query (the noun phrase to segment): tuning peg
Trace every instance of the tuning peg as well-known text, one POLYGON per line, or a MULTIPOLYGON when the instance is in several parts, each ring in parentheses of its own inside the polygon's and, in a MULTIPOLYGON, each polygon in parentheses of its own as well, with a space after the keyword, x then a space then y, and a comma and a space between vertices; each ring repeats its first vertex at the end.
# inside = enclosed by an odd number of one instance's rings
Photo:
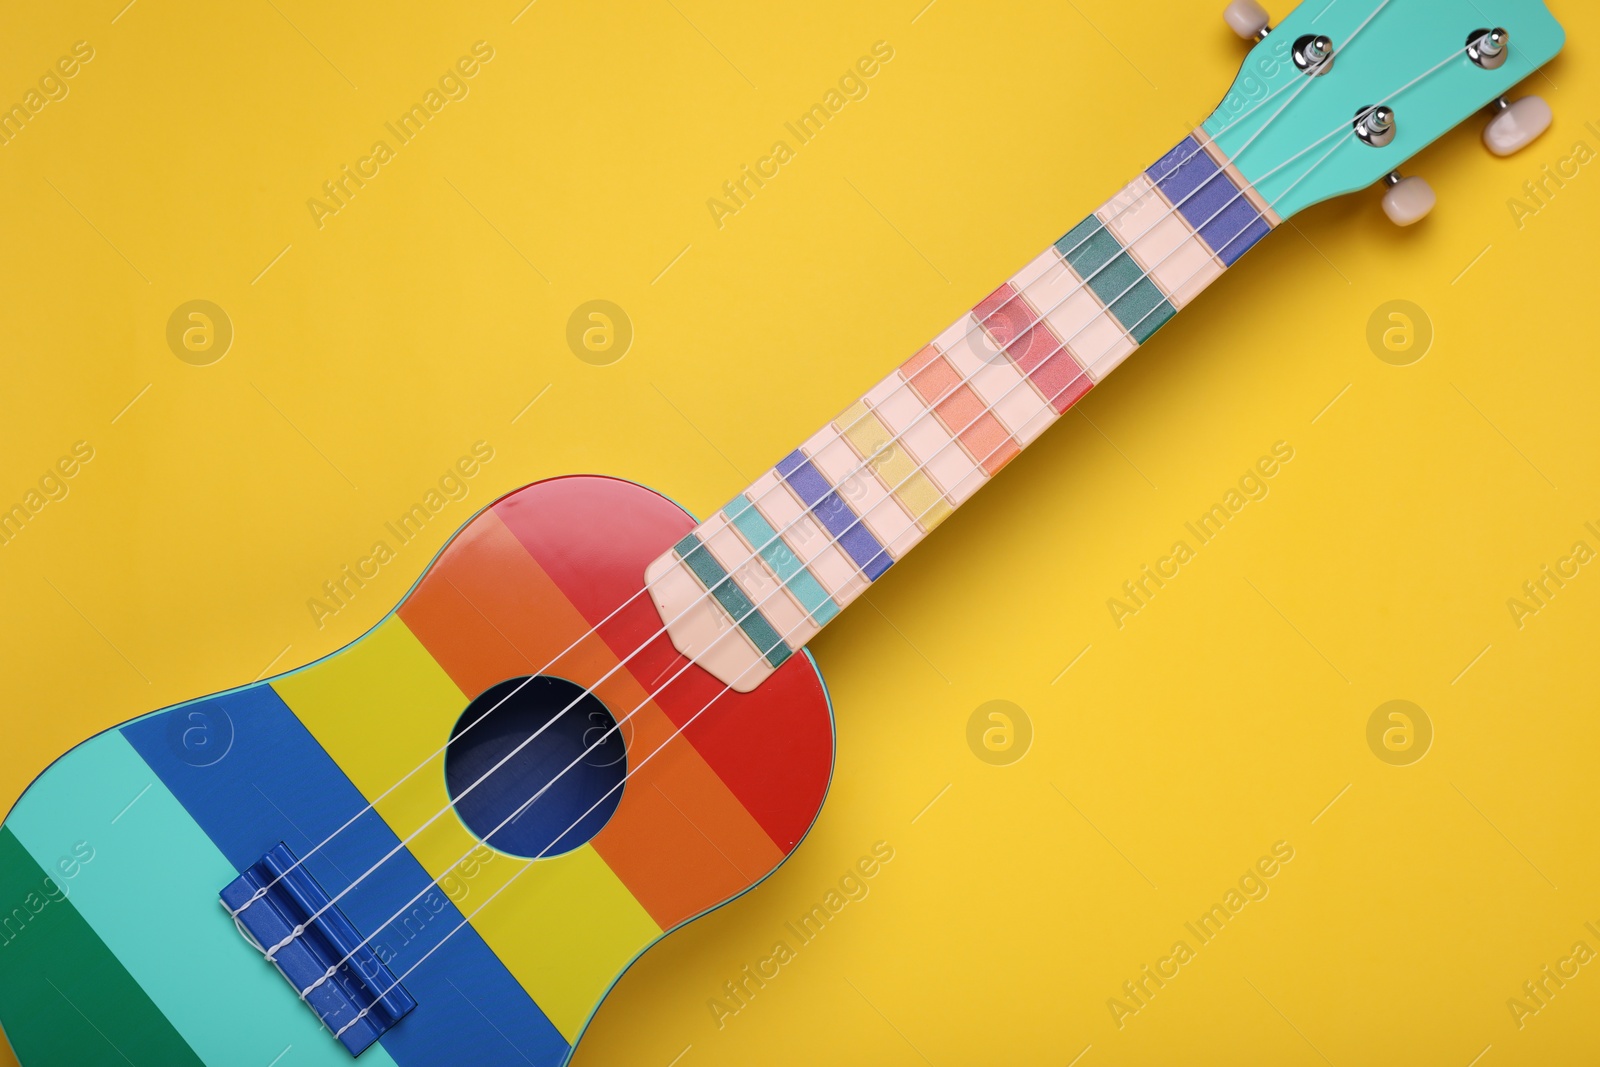
POLYGON ((1483 131, 1484 142, 1491 152, 1502 157, 1511 155, 1525 147, 1543 133, 1551 124, 1553 117, 1550 105, 1539 96, 1532 95, 1509 104, 1503 96, 1494 103, 1495 114, 1483 131))
POLYGON ((1257 0, 1231 0, 1224 11, 1224 19, 1230 28, 1240 37, 1247 40, 1257 40, 1269 33, 1269 15, 1257 0))
POLYGON ((1398 226, 1410 226, 1425 217, 1436 205, 1436 195, 1426 180, 1418 176, 1402 177, 1396 172, 1392 172, 1384 180, 1389 187, 1382 198, 1383 210, 1390 220, 1398 226))

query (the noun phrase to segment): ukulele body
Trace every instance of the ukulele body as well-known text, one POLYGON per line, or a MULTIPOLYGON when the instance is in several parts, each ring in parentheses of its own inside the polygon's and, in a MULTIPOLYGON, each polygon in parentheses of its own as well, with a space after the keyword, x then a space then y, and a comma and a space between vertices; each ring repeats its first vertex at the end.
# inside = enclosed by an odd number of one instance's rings
POLYGON ((571 476, 528 485, 481 512, 452 539, 397 608, 354 644, 301 670, 141 717, 74 747, 33 782, 0 829, 0 1021, 23 1067, 97 1063, 268 1064, 292 1044, 295 1064, 347 1064, 352 1056, 272 964, 242 936, 217 894, 278 844, 286 844, 330 899, 377 866, 334 906, 416 1005, 361 1053, 363 1064, 562 1064, 620 972, 662 935, 762 881, 794 850, 819 811, 832 772, 833 726, 826 690, 809 656, 795 656, 754 693, 731 692, 676 651, 649 596, 640 594, 646 565, 696 525, 692 516, 650 489, 611 477, 571 476), (468 787, 542 725, 545 731, 473 791, 468 787), (525 800, 570 763, 573 770, 519 815, 525 800), (423 761, 427 764, 363 815, 361 810, 423 761), (382 858, 442 809, 449 809, 384 862, 382 858), (557 718, 590 685, 595 694, 557 718), (470 722, 446 755, 433 755, 470 722))

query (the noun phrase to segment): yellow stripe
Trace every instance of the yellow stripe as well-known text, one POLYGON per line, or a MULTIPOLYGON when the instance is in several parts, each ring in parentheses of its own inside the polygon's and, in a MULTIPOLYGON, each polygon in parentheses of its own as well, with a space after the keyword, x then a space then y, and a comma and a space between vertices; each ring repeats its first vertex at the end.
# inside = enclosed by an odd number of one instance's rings
MULTIPOLYGON (((591 1010, 623 967, 662 932, 590 845, 564 855, 540 860, 472 921, 472 925, 567 1040, 575 1040, 591 1010)), ((392 616, 362 640, 314 669, 276 681, 273 687, 366 797, 377 796, 441 746, 469 701, 397 616, 392 616)), ((494 851, 478 842, 453 813, 443 816, 407 846, 464 914, 470 913, 523 867, 525 860, 494 851)), ((379 814, 402 839, 449 803, 440 756, 378 805, 379 814)))
MULTIPOLYGON (((585 1022, 608 988, 630 961, 661 936, 661 930, 592 847, 587 844, 567 854, 539 860, 472 922, 474 926, 569 1042, 575 1042, 585 1022)), ((470 883, 470 893, 457 904, 468 912, 479 905, 500 884, 523 867, 525 860, 494 853, 494 861, 470 883)))
POLYGON ((835 421, 835 426, 877 474, 879 478, 915 519, 924 531, 930 531, 953 512, 953 508, 921 470, 915 461, 877 416, 868 409, 863 401, 858 400, 835 421))

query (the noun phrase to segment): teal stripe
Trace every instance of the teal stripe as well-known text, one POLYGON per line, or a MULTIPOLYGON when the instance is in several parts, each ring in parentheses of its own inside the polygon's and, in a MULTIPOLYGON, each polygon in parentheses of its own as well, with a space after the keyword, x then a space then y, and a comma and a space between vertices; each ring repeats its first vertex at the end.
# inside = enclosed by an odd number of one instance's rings
POLYGON ((776 629, 757 609, 737 584, 727 579, 727 573, 692 531, 674 546, 675 553, 691 570, 747 635, 771 666, 778 667, 793 653, 776 629))
POLYGON ((1056 242, 1058 250, 1081 279, 1089 279, 1090 286, 1100 296, 1095 274, 1123 252, 1122 247, 1115 237, 1103 226, 1097 216, 1091 214, 1056 242))
MULTIPOLYGON (((276 971, 243 940, 215 895, 237 873, 120 732, 112 730, 78 746, 32 786, 5 823, 39 865, 49 869, 79 841, 87 842, 94 855, 67 885, 72 903, 203 1062, 218 1065, 266 1065, 292 1044, 295 1066, 349 1067, 352 1059, 276 971)), ((394 1067, 394 1061, 379 1044, 362 1054, 362 1067, 394 1067)))
POLYGON ((1119 240, 1103 226, 1097 216, 1091 215, 1057 242, 1057 248, 1080 278, 1085 279, 1093 292, 1138 343, 1142 344, 1176 313, 1157 286, 1123 248, 1119 240))
POLYGON ((803 565, 756 508, 746 494, 741 494, 733 499, 723 510, 724 515, 770 566, 780 581, 796 596, 819 627, 827 624, 840 610, 807 568, 803 565))

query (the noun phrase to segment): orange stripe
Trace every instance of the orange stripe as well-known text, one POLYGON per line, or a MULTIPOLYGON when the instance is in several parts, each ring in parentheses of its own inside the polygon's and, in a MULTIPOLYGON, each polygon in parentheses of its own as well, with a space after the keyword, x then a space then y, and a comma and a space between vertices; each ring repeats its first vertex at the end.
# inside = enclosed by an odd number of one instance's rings
POLYGON ((959 439, 974 459, 992 476, 1021 451, 1005 428, 970 387, 962 382, 961 377, 945 357, 930 344, 905 364, 901 369, 925 404, 932 404, 935 397, 945 396, 933 409, 948 431, 959 439))
MULTIPOLYGON (((690 743, 680 736, 641 768, 640 762, 673 735, 674 723, 647 696, 646 690, 625 667, 597 687, 596 693, 619 720, 639 708, 621 729, 629 741, 630 776, 615 814, 591 845, 663 930, 703 910, 765 875, 782 857, 777 847, 690 743)), ((537 671, 590 627, 495 513, 485 512, 444 552, 400 610, 403 621, 462 691, 473 696, 505 678, 537 671)), ((590 637, 548 671, 587 685, 617 665, 618 658, 604 642, 590 637)))

